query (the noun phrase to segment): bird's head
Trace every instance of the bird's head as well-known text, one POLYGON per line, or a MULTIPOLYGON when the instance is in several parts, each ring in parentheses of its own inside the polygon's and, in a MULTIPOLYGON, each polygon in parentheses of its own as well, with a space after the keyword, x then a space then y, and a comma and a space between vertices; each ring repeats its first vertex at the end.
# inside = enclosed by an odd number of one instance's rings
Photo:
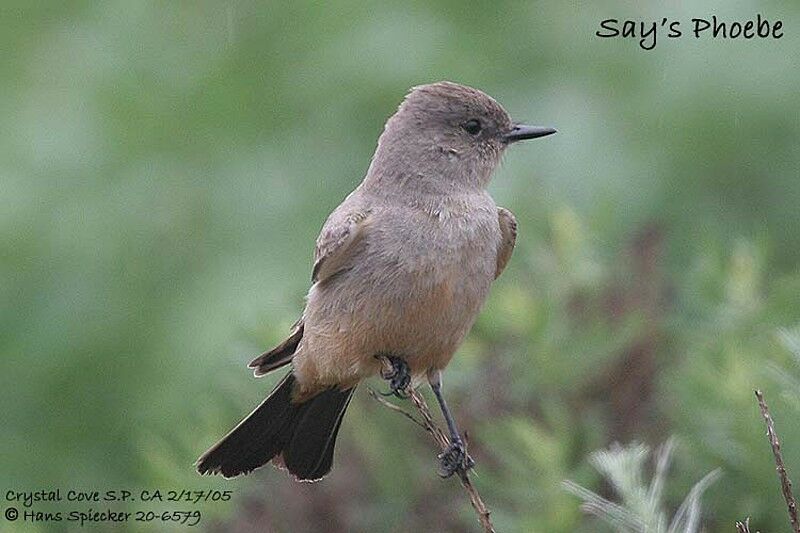
POLYGON ((415 179, 420 187, 432 186, 445 192, 450 189, 460 190, 466 187, 485 187, 498 164, 506 147, 517 141, 545 136, 555 133, 555 129, 522 125, 513 122, 507 112, 496 100, 479 90, 452 82, 445 81, 412 88, 395 114, 389 119, 379 142, 370 174, 380 173, 391 179, 398 179, 413 187, 415 179))

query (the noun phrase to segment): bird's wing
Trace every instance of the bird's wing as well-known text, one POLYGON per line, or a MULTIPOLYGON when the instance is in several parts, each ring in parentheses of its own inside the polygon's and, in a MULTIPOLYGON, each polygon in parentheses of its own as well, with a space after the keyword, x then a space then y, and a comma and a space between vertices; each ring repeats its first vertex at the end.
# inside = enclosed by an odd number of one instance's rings
POLYGON ((517 222, 515 216, 508 210, 498 206, 498 219, 502 237, 500 245, 498 249, 496 266, 495 279, 503 272, 513 252, 515 245, 517 233, 517 222))
POLYGON ((364 236, 370 214, 370 210, 358 210, 339 216, 331 217, 324 227, 317 240, 314 258, 315 262, 312 273, 312 283, 321 282, 329 278, 340 270, 355 248, 355 244, 364 236))
POLYGON ((249 368, 254 369, 254 376, 259 377, 285 365, 290 363, 302 339, 304 331, 304 320, 302 316, 292 327, 292 332, 289 337, 276 347, 260 355, 248 364, 249 368))

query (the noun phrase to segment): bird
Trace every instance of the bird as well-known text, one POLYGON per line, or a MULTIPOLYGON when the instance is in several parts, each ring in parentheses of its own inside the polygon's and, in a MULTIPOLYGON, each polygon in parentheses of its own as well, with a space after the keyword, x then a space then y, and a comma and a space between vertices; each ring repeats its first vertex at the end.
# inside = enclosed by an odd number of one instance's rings
POLYGON ((236 477, 270 462, 288 471, 297 481, 318 481, 332 469, 335 442, 345 411, 359 382, 380 373, 382 355, 392 363, 392 391, 428 381, 449 428, 451 446, 440 458, 443 477, 472 466, 461 435, 442 393, 442 373, 472 327, 495 279, 505 270, 515 246, 518 222, 510 211, 497 205, 486 189, 507 147, 516 142, 554 134, 556 129, 516 123, 495 99, 475 88, 447 81, 413 87, 386 123, 364 179, 327 218, 316 241, 310 287, 303 311, 286 340, 249 363, 257 378, 288 365, 290 369, 261 404, 195 462, 198 473, 236 477))

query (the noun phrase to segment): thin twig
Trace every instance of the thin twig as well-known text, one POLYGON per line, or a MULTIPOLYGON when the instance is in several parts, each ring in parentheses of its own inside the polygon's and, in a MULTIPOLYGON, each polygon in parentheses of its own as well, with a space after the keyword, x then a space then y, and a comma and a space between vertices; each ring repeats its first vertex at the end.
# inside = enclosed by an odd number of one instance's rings
POLYGON ((788 476, 782 456, 781 452, 779 439, 775 430, 774 423, 767 406, 762 393, 759 389, 754 391, 757 398, 762 415, 765 420, 767 427, 767 435, 769 439, 775 459, 776 466, 776 470, 780 479, 783 496, 786 502, 792 527, 795 533, 800 533, 800 521, 798 518, 798 512, 797 503, 792 492, 792 483, 788 476))
POLYGON ((413 416, 413 415, 397 405, 383 398, 378 392, 371 388, 368 388, 368 392, 371 397, 386 407, 395 411, 401 414, 423 429, 427 431, 428 427, 422 422, 413 416))
MULTIPOLYGON (((371 396, 385 406, 401 414, 426 430, 432 437, 442 452, 446 451, 451 443, 449 438, 443 430, 436 424, 424 398, 415 388, 409 386, 410 399, 422 418, 421 421, 404 409, 386 400, 370 389, 371 396)), ((496 533, 490 518, 490 513, 479 493, 472 483, 467 470, 462 468, 457 471, 461 483, 468 494, 471 504, 476 513, 485 533, 496 533)), ((387 373, 393 370, 392 366, 387 357, 378 357, 387 373)))

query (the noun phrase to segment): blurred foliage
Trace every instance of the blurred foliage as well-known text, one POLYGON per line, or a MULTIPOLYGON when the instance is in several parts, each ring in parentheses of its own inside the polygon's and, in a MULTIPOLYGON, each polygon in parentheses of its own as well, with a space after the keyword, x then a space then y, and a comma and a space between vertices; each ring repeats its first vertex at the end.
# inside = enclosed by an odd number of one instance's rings
POLYGON ((658 443, 675 433, 681 442, 663 502, 674 511, 700 475, 720 467, 723 478, 702 497, 706 531, 732 531, 734 521, 751 514, 754 528, 772 532, 786 528, 777 480, 752 389, 763 387, 776 420, 790 473, 800 480, 800 439, 796 392, 770 368, 798 373, 777 331, 800 325, 800 151, 799 3, 787 1, 674 4, 483 2, 469 6, 449 0, 398 4, 342 2, 51 2, 7 0, 0 8, 0 326, 1 488, 219 488, 235 490, 233 504, 203 505, 204 524, 218 531, 416 531, 461 531, 474 525, 474 516, 458 486, 435 477, 435 453, 423 434, 359 393, 343 426, 333 474, 321 484, 299 485, 269 468, 237 481, 196 477, 191 461, 264 396, 279 376, 254 381, 244 365, 253 355, 281 340, 301 309, 314 238, 328 213, 361 179, 382 126, 409 86, 444 78, 486 89, 518 119, 558 127, 559 135, 511 150, 490 189, 496 200, 516 213, 521 227, 516 252, 467 342, 446 373, 447 395, 473 446, 478 485, 501 531, 595 531, 560 484, 566 478, 611 498, 587 455, 616 441, 658 443), (664 40, 647 53, 632 40, 594 38, 600 20, 611 17, 651 20, 700 17, 751 18, 757 12, 784 20, 785 36, 780 41, 664 40))
POLYGON ((601 519, 615 531, 626 533, 697 533, 702 531, 701 518, 701 498, 706 489, 718 479, 720 470, 715 470, 706 475, 692 487, 672 518, 664 511, 662 499, 675 440, 670 439, 659 449, 655 460, 653 476, 648 485, 644 481, 644 463, 650 453, 647 446, 636 443, 624 448, 615 443, 610 449, 594 452, 590 457, 590 462, 608 481, 621 499, 620 503, 614 503, 583 487, 568 480, 564 483, 565 489, 583 500, 582 510, 601 519))
POLYGON ((791 402, 800 411, 800 325, 793 328, 782 328, 778 333, 779 339, 781 343, 788 351, 793 360, 793 364, 785 366, 773 362, 770 366, 771 371, 775 377, 784 387, 783 391, 787 400, 791 402))

